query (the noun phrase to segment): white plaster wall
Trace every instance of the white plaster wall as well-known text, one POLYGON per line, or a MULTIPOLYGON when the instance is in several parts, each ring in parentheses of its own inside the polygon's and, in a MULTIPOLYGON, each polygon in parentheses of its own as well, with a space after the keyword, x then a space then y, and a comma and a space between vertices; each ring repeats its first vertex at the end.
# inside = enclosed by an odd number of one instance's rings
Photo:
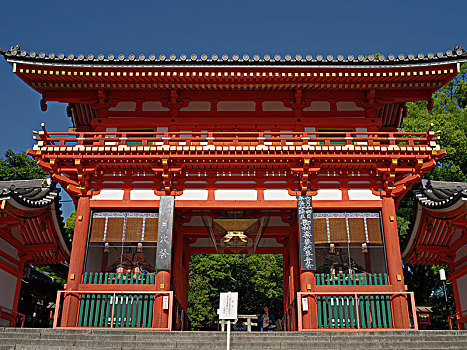
POLYGON ((461 310, 467 310, 467 275, 464 275, 464 276, 458 279, 457 282, 458 292, 460 300, 461 308, 461 310))
POLYGON ((177 196, 176 195, 175 200, 207 200, 208 198, 208 190, 206 189, 185 189, 182 195, 181 196, 177 196))
POLYGON ((189 102, 188 106, 184 107, 179 110, 183 111, 210 111, 211 107, 211 103, 208 101, 193 101, 189 102))
POLYGON ((15 248, 10 244, 6 241, 4 239, 0 238, 0 250, 4 252, 8 255, 18 260, 19 260, 18 252, 16 248, 15 248))
POLYGON ((311 103, 310 106, 303 109, 305 111, 330 111, 330 103, 326 101, 315 101, 311 103))
POLYGON ((220 111, 255 111, 256 105, 254 101, 219 101, 217 105, 217 110, 220 111))
POLYGON ((288 190, 284 189, 265 189, 264 192, 264 199, 267 200, 296 200, 296 197, 288 194, 288 190))
POLYGON ((166 126, 158 126, 156 129, 157 132, 168 132, 168 127, 166 126))
POLYGON ((257 192, 256 190, 244 189, 222 189, 218 190, 215 190, 215 199, 218 200, 257 200, 257 192))
POLYGON ((5 307, 11 309, 13 305, 15 290, 17 281, 17 277, 12 275, 7 272, 0 269, 0 282, 1 286, 0 291, 0 305, 5 307))
POLYGON ((145 111, 168 111, 169 109, 165 107, 163 107, 160 101, 147 101, 149 102, 144 102, 142 105, 142 110, 145 111))
POLYGON ((351 200, 381 200, 380 196, 375 196, 371 191, 370 189, 349 189, 348 192, 350 201, 351 200))
MULTIPOLYGON (((455 260, 454 261, 456 262, 467 256, 467 244, 464 244, 463 246, 458 249, 457 248, 455 260)), ((460 269, 466 266, 467 265, 467 261, 457 266, 456 269, 460 269)), ((454 237, 453 242, 455 242, 455 238, 454 237)), ((465 291, 467 294, 467 289, 465 291)))
POLYGON ((136 109, 136 102, 118 102, 117 105, 109 109, 109 111, 135 111, 136 109))
POLYGON ((91 197, 91 200, 121 200, 123 199, 124 191, 123 189, 103 189, 98 195, 94 196, 91 197))
POLYGON ((342 193, 340 189, 319 189, 317 195, 313 197, 313 200, 342 200, 342 193))
POLYGON ((132 189, 130 192, 130 200, 158 200, 161 198, 160 197, 154 194, 154 190, 150 189, 132 189))
POLYGON ((355 102, 349 101, 339 101, 341 102, 337 102, 337 110, 340 111, 360 111, 365 110, 362 108, 357 106, 355 102))
POLYGON ((262 107, 263 111, 292 111, 292 109, 283 105, 285 104, 281 101, 266 101, 262 103, 262 107))

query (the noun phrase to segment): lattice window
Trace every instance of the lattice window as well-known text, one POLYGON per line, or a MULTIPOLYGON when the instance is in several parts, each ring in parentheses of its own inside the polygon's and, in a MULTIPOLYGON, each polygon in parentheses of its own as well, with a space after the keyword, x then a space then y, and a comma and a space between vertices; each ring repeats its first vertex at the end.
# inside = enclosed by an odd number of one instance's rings
POLYGON ((367 242, 366 236, 365 223, 365 219, 363 218, 349 218, 348 221, 350 239, 350 243, 363 243, 367 242))
POLYGON ((127 218, 125 234, 125 241, 128 242, 141 242, 143 230, 143 218, 127 218))
POLYGON ((344 218, 330 218, 329 221, 330 239, 331 243, 347 243, 348 241, 348 234, 346 224, 346 219, 344 218))
POLYGON ((366 220, 368 229, 368 239, 370 243, 377 243, 381 244, 382 242, 381 224, 379 219, 371 218, 370 218, 366 220))
POLYGON ((92 222, 91 233, 90 242, 103 242, 104 240, 104 235, 106 223, 106 218, 94 218, 92 222))
POLYGON ((157 242, 158 213, 140 212, 95 212, 93 216, 91 224, 91 233, 90 242, 101 242, 118 243, 127 242, 131 243, 144 242, 157 242))
POLYGON ((314 224, 315 244, 336 243, 351 243, 360 244, 365 243, 378 244, 382 244, 382 236, 379 213, 355 212, 318 212, 314 214, 314 224))
POLYGON ((328 233, 326 220, 325 218, 321 218, 319 219, 314 219, 313 222, 314 226, 314 230, 315 244, 321 244, 328 243, 328 233))
POLYGON ((145 223, 144 238, 144 242, 157 242, 158 224, 158 218, 146 218, 145 223))

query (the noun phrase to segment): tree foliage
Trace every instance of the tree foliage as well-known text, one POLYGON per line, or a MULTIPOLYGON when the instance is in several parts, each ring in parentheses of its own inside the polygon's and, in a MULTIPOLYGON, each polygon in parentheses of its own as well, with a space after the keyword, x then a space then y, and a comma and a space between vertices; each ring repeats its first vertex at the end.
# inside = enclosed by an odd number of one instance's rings
POLYGON ((439 130, 440 142, 440 146, 445 149, 447 154, 439 161, 438 165, 425 177, 434 180, 467 182, 467 111, 465 108, 467 100, 467 65, 464 64, 459 75, 439 91, 433 95, 433 110, 429 112, 426 108, 427 103, 423 102, 407 103, 408 112, 403 124, 403 128, 408 132, 426 131, 432 122, 434 125, 433 130, 439 130))
POLYGON ((4 159, 0 159, 0 181, 13 180, 23 180, 32 179, 43 178, 46 174, 36 163, 33 159, 28 156, 25 152, 20 152, 16 153, 10 149, 4 153, 4 159))
POLYGON ((66 219, 64 227, 65 233, 69 240, 72 241, 73 236, 74 232, 75 225, 76 219, 76 210, 75 210, 70 213, 70 214, 66 219))
MULTIPOLYGON (((425 178, 440 181, 454 181, 467 182, 467 65, 463 64, 459 75, 453 80, 433 95, 433 111, 427 111, 427 102, 407 103, 408 113, 402 124, 404 130, 408 132, 425 132, 433 122, 433 130, 439 130, 440 139, 439 144, 447 153, 438 163, 436 167, 426 174, 425 178)), ((452 298, 452 287, 448 285, 449 306, 446 305, 443 288, 439 278, 438 272, 441 266, 407 265, 405 269, 405 280, 410 290, 414 291, 417 305, 433 306, 432 324, 434 328, 447 328, 447 315, 454 312, 455 307, 452 298)), ((402 246, 406 240, 413 223, 413 212, 415 204, 413 192, 409 192, 401 202, 397 212, 398 227, 402 246)))
POLYGON ((219 292, 239 292, 239 313, 256 314, 261 312, 263 306, 268 306, 276 317, 281 317, 283 309, 283 268, 281 255, 192 255, 190 263, 189 304, 188 313, 194 326, 200 325, 216 319, 216 311, 219 305, 219 292))

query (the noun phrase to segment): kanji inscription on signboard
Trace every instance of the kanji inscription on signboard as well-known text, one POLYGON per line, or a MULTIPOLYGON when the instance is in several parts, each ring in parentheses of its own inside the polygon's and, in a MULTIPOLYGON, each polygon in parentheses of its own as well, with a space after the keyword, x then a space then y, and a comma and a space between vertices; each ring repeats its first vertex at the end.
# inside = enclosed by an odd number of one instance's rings
POLYGON ((299 196, 297 201, 298 205, 299 240, 300 244, 300 256, 301 270, 316 270, 316 264, 315 245, 314 234, 313 219, 312 198, 309 196, 299 196))

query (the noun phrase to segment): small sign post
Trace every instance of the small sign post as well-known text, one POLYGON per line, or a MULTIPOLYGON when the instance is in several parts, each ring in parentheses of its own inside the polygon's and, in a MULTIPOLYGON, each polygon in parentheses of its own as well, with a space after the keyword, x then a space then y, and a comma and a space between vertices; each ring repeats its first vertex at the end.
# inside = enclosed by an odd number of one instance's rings
POLYGON ((220 303, 218 311, 219 320, 227 320, 227 350, 230 350, 230 324, 231 320, 237 318, 238 300, 238 292, 228 292, 226 293, 220 293, 220 303))

